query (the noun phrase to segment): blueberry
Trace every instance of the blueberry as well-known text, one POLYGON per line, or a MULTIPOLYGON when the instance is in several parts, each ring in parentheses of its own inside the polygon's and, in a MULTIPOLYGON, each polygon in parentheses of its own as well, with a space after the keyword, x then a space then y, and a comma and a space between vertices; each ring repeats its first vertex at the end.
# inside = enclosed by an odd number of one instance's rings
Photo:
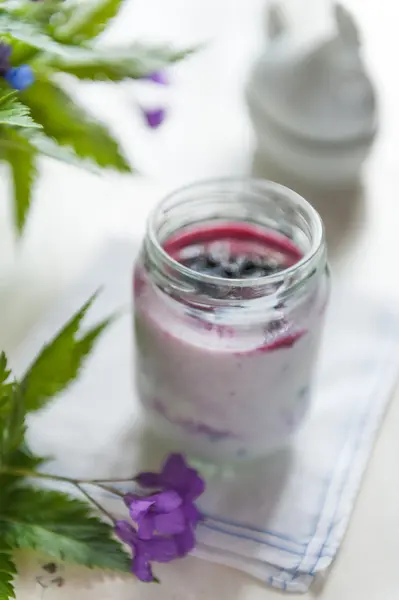
POLYGON ((208 257, 206 256, 198 256, 184 262, 185 266, 193 270, 201 273, 210 274, 209 272, 213 269, 213 266, 209 264, 208 257))
POLYGON ((240 276, 239 271, 236 264, 232 263, 228 262, 229 263, 222 264, 221 267, 221 271, 222 277, 229 278, 229 279, 233 278, 237 278, 240 276))
POLYGON ((207 267, 212 269, 220 266, 220 260, 216 257, 211 254, 205 257, 207 267))
POLYGON ((222 277, 228 279, 242 279, 264 277, 275 273, 284 268, 276 263, 260 257, 256 257, 252 258, 244 256, 219 257, 212 253, 198 256, 185 260, 183 264, 194 271, 217 277, 222 277))
POLYGON ((260 276, 256 274, 261 270, 254 260, 250 259, 245 259, 245 260, 240 266, 240 273, 242 277, 249 277, 260 276))

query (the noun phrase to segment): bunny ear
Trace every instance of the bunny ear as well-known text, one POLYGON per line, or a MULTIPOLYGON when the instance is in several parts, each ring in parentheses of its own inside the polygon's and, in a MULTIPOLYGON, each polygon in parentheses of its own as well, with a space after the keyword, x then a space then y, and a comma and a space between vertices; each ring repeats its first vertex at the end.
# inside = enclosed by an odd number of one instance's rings
POLYGON ((335 6, 335 17, 338 29, 339 34, 346 43, 353 45, 359 45, 360 43, 359 34, 358 29, 353 16, 342 4, 336 3, 335 6))
POLYGON ((267 30, 269 38, 273 40, 279 37, 286 29, 286 24, 281 6, 277 3, 273 3, 268 7, 267 18, 267 30))

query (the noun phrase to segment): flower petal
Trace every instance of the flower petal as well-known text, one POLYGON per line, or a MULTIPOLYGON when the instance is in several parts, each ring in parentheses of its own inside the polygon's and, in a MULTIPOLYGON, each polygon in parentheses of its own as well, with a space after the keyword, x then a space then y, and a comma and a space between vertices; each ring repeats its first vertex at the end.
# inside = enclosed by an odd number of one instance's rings
POLYGON ((179 557, 179 553, 175 538, 154 538, 150 540, 142 543, 145 544, 145 552, 147 557, 151 560, 159 562, 166 563, 171 561, 179 557))
POLYGON ((204 480, 200 477, 195 469, 188 469, 186 482, 187 488, 187 497, 193 500, 199 497, 204 492, 205 488, 205 484, 204 480))
MULTIPOLYGON (((149 472, 142 473, 137 476, 136 480, 141 486, 152 488, 160 487, 170 491, 173 490, 182 498, 188 497, 189 499, 193 500, 200 496, 204 491, 205 487, 204 481, 195 469, 189 467, 182 455, 177 453, 169 455, 165 461, 160 474, 149 472)), ((163 513, 170 509, 159 508, 163 513)))
POLYGON ((141 516, 147 513, 154 504, 154 500, 150 497, 143 497, 136 495, 132 494, 128 494, 124 499, 125 504, 128 506, 130 516, 133 521, 137 521, 141 516))
POLYGON ((162 124, 166 117, 166 112, 164 108, 160 108, 150 109, 142 108, 142 113, 147 125, 152 129, 156 129, 162 124))
POLYGON ((174 510, 179 507, 182 503, 182 499, 176 491, 172 490, 166 490, 157 494, 152 497, 154 501, 154 509, 158 512, 164 513, 168 513, 174 510))
POLYGON ((193 530, 190 526, 185 529, 183 533, 174 536, 178 551, 178 556, 181 557, 186 556, 195 546, 195 538, 193 530))
POLYGON ((196 526, 198 522, 204 518, 201 513, 193 503, 189 499, 183 503, 182 510, 187 521, 188 521, 194 526, 196 526))
POLYGON ((135 548, 137 540, 137 532, 128 521, 124 520, 118 520, 115 524, 114 530, 116 535, 124 542, 131 546, 131 547, 135 548))
POLYGON ((154 516, 147 514, 139 517, 137 521, 138 531, 138 537, 142 540, 150 540, 153 536, 154 532, 156 528, 155 525, 154 516))
POLYGON ((135 479, 140 486, 148 488, 157 488, 162 485, 161 478, 160 474, 152 472, 143 472, 139 473, 135 479))
POLYGON ((181 454, 171 454, 165 462, 161 473, 162 483, 167 487, 174 489, 182 496, 193 500, 202 494, 205 489, 205 484, 203 480, 195 469, 189 467, 184 458, 181 454))
POLYGON ((168 77, 164 71, 156 71, 154 72, 149 74, 143 77, 144 80, 147 80, 160 85, 168 85, 169 83, 168 77))
POLYGON ((176 491, 185 493, 187 491, 186 480, 185 482, 188 469, 183 456, 180 454, 170 454, 164 464, 162 469, 161 476, 163 484, 176 490, 176 491))
POLYGON ((146 556, 142 554, 138 551, 133 558, 132 565, 132 571, 141 581, 146 582, 150 582, 154 580, 152 571, 151 566, 146 556))
POLYGON ((160 534, 165 535, 169 535, 178 534, 183 532, 186 526, 186 521, 183 512, 179 507, 177 509, 166 514, 159 514, 154 517, 154 526, 156 531, 160 534))
POLYGON ((171 453, 166 459, 162 468, 162 475, 169 478, 183 475, 186 471, 188 467, 182 454, 178 453, 171 453))

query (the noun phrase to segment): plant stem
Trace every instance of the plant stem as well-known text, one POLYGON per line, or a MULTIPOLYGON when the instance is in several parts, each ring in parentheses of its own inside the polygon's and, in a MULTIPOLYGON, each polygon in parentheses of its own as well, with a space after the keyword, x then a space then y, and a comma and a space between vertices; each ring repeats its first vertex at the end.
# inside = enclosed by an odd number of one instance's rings
POLYGON ((4 474, 18 476, 34 478, 40 479, 53 480, 71 484, 81 483, 79 481, 74 479, 60 476, 43 473, 29 470, 25 469, 15 468, 5 468, 0 470, 0 474, 4 474))
MULTIPOLYGON (((72 485, 76 488, 94 505, 114 523, 116 522, 113 516, 107 511, 84 489, 83 485, 94 485, 117 496, 124 497, 124 494, 118 490, 101 482, 101 480, 84 480, 71 478, 32 471, 24 469, 13 469, 8 468, 2 469, 0 467, 0 474, 14 475, 33 478, 63 482, 72 485)), ((133 480, 125 480, 129 482, 133 480)), ((116 480, 115 482, 120 482, 116 480)))
POLYGON ((1 469, 0 467, 0 474, 4 474, 51 480, 67 483, 74 485, 79 484, 88 484, 97 485, 108 491, 112 491, 113 493, 118 494, 116 490, 106 485, 109 483, 133 483, 135 478, 109 479, 80 479, 65 477, 53 474, 48 474, 40 472, 16 468, 9 468, 1 469))
POLYGON ((115 495, 119 496, 122 498, 124 498, 125 494, 114 488, 110 486, 100 483, 94 483, 91 481, 90 481, 86 483, 93 485, 95 485, 100 488, 115 495))
POLYGON ((90 503, 91 503, 98 508, 97 509, 101 512, 111 520, 111 522, 115 524, 116 522, 115 518, 105 509, 86 491, 80 483, 74 483, 75 487, 88 499, 90 503))
POLYGON ((97 484, 118 483, 131 483, 135 481, 135 477, 131 477, 127 478, 107 479, 92 479, 87 481, 87 483, 97 484))

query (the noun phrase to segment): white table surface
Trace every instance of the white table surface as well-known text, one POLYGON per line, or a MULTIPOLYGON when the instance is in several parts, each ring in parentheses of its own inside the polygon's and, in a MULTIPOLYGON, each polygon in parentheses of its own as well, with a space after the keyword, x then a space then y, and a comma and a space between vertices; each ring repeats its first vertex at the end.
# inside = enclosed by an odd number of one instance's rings
MULTIPOLYGON (((81 273, 106 237, 117 235, 140 236, 148 210, 168 189, 199 178, 250 173, 253 154, 253 140, 242 96, 243 84, 262 40, 262 0, 136 0, 127 5, 125 16, 110 35, 128 38, 139 32, 146 39, 169 39, 184 45, 207 41, 207 48, 176 69, 174 84, 167 94, 171 117, 159 132, 146 132, 134 110, 133 88, 128 84, 117 88, 84 86, 83 98, 114 127, 142 175, 137 177, 110 175, 99 177, 49 161, 44 163, 35 203, 24 241, 17 247, 10 226, 10 209, 5 200, 0 205, 0 333, 3 347, 12 353, 29 328, 81 273)), ((364 32, 366 56, 380 92, 381 131, 364 176, 364 192, 359 201, 350 196, 317 198, 316 204, 325 218, 335 270, 361 281, 371 294, 391 297, 399 304, 399 279, 395 238, 399 220, 397 189, 399 126, 398 25, 399 5, 391 0, 350 0, 364 32)), ((344 544, 330 573, 304 599, 318 595, 324 600, 397 600, 399 585, 399 393, 390 408, 374 452, 344 544)), ((103 600, 114 599, 214 600, 221 598, 252 600, 277 598, 280 594, 237 572, 190 558, 159 570, 164 586, 145 586, 133 580, 103 580, 76 570, 77 586, 45 591, 45 599, 103 600)), ((290 0, 290 9, 303 16, 309 28, 310 7, 321 24, 328 3, 321 0, 290 0)), ((18 584, 18 600, 41 598, 28 565, 27 576, 18 584)))

